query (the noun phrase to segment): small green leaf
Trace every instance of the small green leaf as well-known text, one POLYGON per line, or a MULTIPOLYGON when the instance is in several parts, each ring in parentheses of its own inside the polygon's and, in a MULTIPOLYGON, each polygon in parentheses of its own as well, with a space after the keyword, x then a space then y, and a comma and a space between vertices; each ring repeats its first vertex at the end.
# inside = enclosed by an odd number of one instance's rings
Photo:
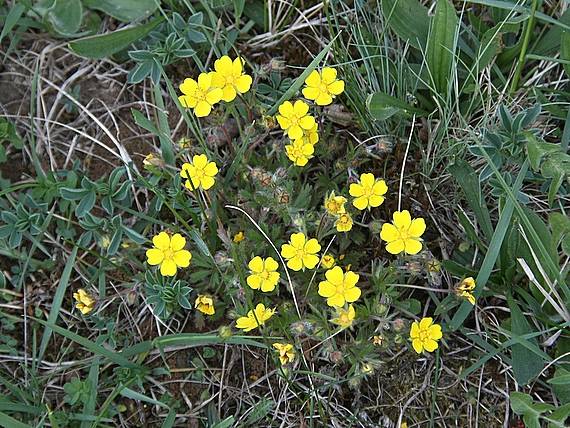
POLYGON ((427 42, 429 31, 429 19, 427 9, 417 0, 382 0, 381 7, 382 13, 386 23, 396 34, 406 42, 408 42, 417 49, 424 48, 427 42))
POLYGON ((403 101, 402 101, 397 98, 382 92, 377 92, 368 96, 366 104, 371 116, 378 120, 385 120, 396 114, 402 114, 408 116, 415 114, 418 116, 424 116, 428 113, 420 109, 414 107, 403 101))
POLYGON ((153 0, 83 0, 86 7, 101 11, 123 22, 129 22, 138 21, 146 18, 156 11, 158 3, 153 0))
POLYGON ((80 0, 55 0, 55 2, 46 14, 46 18, 56 32, 64 36, 71 36, 78 32, 81 26, 82 21, 83 9, 82 4, 80 0))

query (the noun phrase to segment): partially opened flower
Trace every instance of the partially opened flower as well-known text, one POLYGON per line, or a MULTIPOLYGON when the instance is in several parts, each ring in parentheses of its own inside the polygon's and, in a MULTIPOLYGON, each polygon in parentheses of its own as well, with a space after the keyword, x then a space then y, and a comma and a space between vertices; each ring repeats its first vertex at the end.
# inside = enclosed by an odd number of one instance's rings
POLYGON ((349 213, 346 212, 339 215, 335 223, 335 226, 338 232, 347 232, 351 230, 353 226, 353 220, 349 213))
POLYGON ((380 206, 384 201, 384 196, 388 189, 384 180, 377 180, 372 173, 362 173, 359 182, 351 184, 349 190, 350 195, 354 197, 353 204, 357 209, 362 210, 368 208, 380 206))
POLYGON ((412 345, 414 349, 418 354, 425 350, 428 352, 432 352, 438 348, 438 340, 442 338, 442 333, 441 326, 433 323, 433 319, 430 317, 425 317, 420 320, 420 322, 414 321, 411 327, 410 333, 410 337, 412 340, 412 345))
POLYGON ((327 212, 334 216, 338 216, 343 213, 345 213, 345 204, 348 200, 344 197, 335 195, 334 190, 331 194, 326 197, 324 205, 327 212))
POLYGON ((293 162, 295 166, 299 166, 301 167, 306 165, 308 161, 312 156, 314 152, 314 147, 312 144, 303 142, 303 139, 298 139, 291 142, 291 144, 285 146, 286 153, 289 159, 293 162))
POLYGON ((313 145, 315 145, 319 140, 318 128, 318 124, 316 122, 314 126, 314 127, 308 130, 303 129, 303 136, 299 139, 302 139, 304 143, 309 143, 313 145))
POLYGON ((254 310, 249 311, 246 316, 238 318, 236 322, 236 327, 243 330, 244 332, 248 332, 260 326, 265 324, 265 322, 271 318, 275 312, 275 309, 266 308, 264 304, 259 303, 254 310))
POLYGON ((213 105, 217 103, 222 99, 223 93, 222 89, 213 85, 211 73, 201 73, 196 81, 190 78, 186 78, 179 88, 184 95, 179 96, 179 100, 183 107, 192 108, 194 113, 198 117, 204 117, 209 115, 212 109, 213 105))
POLYGON ((426 225, 423 218, 412 219, 408 210, 394 212, 393 217, 393 224, 387 223, 383 224, 380 235, 381 239, 387 242, 386 250, 392 254, 398 254, 402 252, 413 255, 419 253, 422 248, 422 243, 420 238, 426 229, 426 225))
POLYGON ((154 247, 146 251, 147 261, 149 265, 160 265, 160 273, 164 276, 174 276, 179 268, 184 268, 189 266, 192 256, 190 251, 184 249, 186 242, 185 238, 177 233, 172 236, 165 232, 160 232, 158 235, 154 236, 152 240, 154 247))
POLYGON ((277 272, 278 267, 278 263, 271 257, 264 259, 256 255, 249 263, 248 266, 251 272, 251 273, 247 278, 247 283, 251 288, 256 290, 259 289, 263 292, 270 292, 274 290, 279 280, 280 276, 279 272, 277 272))
POLYGON ((324 67, 321 72, 314 70, 311 72, 305 81, 306 86, 302 91, 304 97, 311 100, 314 100, 317 105, 328 105, 332 103, 334 97, 341 94, 344 90, 344 81, 337 78, 337 73, 336 69, 328 67, 324 67))
POLYGON ((337 311, 337 317, 332 319, 331 318, 331 322, 339 326, 344 329, 345 328, 351 327, 355 318, 355 310, 352 304, 349 304, 348 309, 342 308, 337 308, 336 313, 337 311))
POLYGON ((473 293, 475 289, 476 285, 475 279, 471 277, 464 278, 458 286, 456 290, 458 296, 464 298, 470 302, 474 306, 476 302, 476 299, 473 293))
POLYGON ((215 311, 214 302, 212 297, 207 295, 198 295, 195 301, 195 308, 199 311, 207 315, 214 315, 215 311))
POLYGON ((321 264, 324 268, 329 269, 333 267, 335 263, 335 259, 334 258, 331 254, 326 254, 322 257, 321 262, 321 264))
POLYGON ((237 244, 238 243, 242 242, 245 238, 245 234, 244 231, 240 231, 234 235, 233 238, 233 242, 237 244))
POLYGON ((238 93, 241 94, 248 92, 252 83, 252 78, 243 72, 243 66, 244 62, 242 58, 238 57, 232 61, 230 57, 226 55, 218 59, 214 63, 214 71, 212 75, 212 79, 213 85, 222 89, 223 91, 222 100, 228 102, 233 101, 236 97, 238 93))
POLYGON ((327 298, 327 305, 334 307, 342 307, 346 302, 351 303, 357 301, 361 294, 361 290, 356 285, 359 279, 359 275, 351 271, 343 272, 342 268, 337 266, 325 272, 325 281, 320 282, 318 290, 318 294, 323 297, 327 298))
POLYGON ((307 240, 306 236, 302 233, 295 233, 290 236, 290 242, 281 246, 281 255, 288 260, 287 266, 294 271, 298 271, 305 268, 312 269, 318 264, 320 258, 316 255, 321 249, 321 247, 317 240, 313 238, 307 240))
POLYGON ((183 164, 180 173, 181 177, 187 179, 185 182, 185 187, 191 190, 199 188, 206 190, 210 189, 215 183, 214 177, 218 174, 218 169, 215 163, 208 160, 207 156, 205 154, 193 155, 192 162, 183 164))
POLYGON ((276 349, 279 354, 279 358, 282 365, 284 365, 294 361, 295 357, 295 350, 293 344, 283 343, 273 343, 273 347, 276 349))
POLYGON ((77 292, 73 293, 73 297, 76 302, 75 307, 80 310, 83 315, 86 315, 92 311, 95 307, 96 301, 92 296, 83 289, 79 288, 77 292))
POLYGON ((308 114, 309 108, 308 104, 301 100, 297 100, 293 105, 290 101, 286 101, 279 106, 279 113, 276 117, 279 124, 291 140, 296 140, 302 138, 305 131, 313 130, 316 124, 314 117, 308 114))

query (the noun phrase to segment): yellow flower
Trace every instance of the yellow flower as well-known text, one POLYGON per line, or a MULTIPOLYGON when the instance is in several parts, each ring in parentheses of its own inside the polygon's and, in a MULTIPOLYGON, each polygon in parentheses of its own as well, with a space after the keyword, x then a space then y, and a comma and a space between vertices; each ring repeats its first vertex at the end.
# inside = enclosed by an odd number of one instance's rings
POLYGON ((311 100, 315 100, 316 105, 328 105, 332 103, 334 97, 341 94, 344 90, 344 81, 337 79, 337 70, 326 66, 320 73, 316 70, 313 70, 309 75, 305 81, 306 86, 302 91, 304 97, 311 100))
POLYGON ((276 118, 280 126, 287 134, 291 140, 301 139, 306 131, 314 129, 316 123, 314 117, 308 114, 309 108, 308 104, 301 100, 297 100, 293 105, 290 101, 286 101, 279 106, 279 113, 276 118))
POLYGON ((309 143, 313 145, 314 146, 319 140, 318 128, 318 124, 316 122, 314 126, 314 127, 309 130, 307 130, 303 129, 303 135, 300 139, 305 143, 309 143))
POLYGON ((316 254, 322 249, 316 238, 309 239, 302 233, 295 233, 290 236, 290 242, 281 246, 281 255, 288 260, 287 265, 291 270, 298 271, 305 268, 312 269, 318 264, 319 258, 316 254))
POLYGON ((78 289, 77 292, 73 293, 73 297, 76 301, 75 307, 80 310, 80 311, 84 316, 90 312, 94 309, 96 302, 94 298, 90 295, 83 289, 78 289))
POLYGON ((431 317, 421 318, 420 322, 414 321, 411 327, 410 333, 410 337, 412 340, 412 345, 414 349, 418 354, 425 350, 428 352, 432 352, 439 347, 437 341, 442 338, 442 333, 441 326, 433 323, 433 319, 431 317))
POLYGON ((412 219, 408 210, 394 212, 393 217, 393 224, 387 223, 383 224, 380 234, 381 239, 387 242, 386 250, 392 254, 397 254, 404 252, 407 254, 416 254, 420 252, 422 248, 422 243, 420 239, 426 228, 425 222, 423 218, 412 219))
POLYGON ((335 260, 333 256, 329 254, 325 254, 322 258, 321 260, 321 264, 324 268, 329 269, 333 267, 335 263, 335 260))
POLYGON ((218 169, 215 162, 210 162, 205 154, 198 155, 194 155, 191 163, 183 163, 180 173, 182 178, 186 178, 185 185, 186 188, 193 190, 200 187, 205 190, 209 189, 214 185, 215 181, 214 177, 218 174, 218 169))
POLYGON ((359 279, 359 275, 351 271, 344 273, 341 267, 337 266, 325 272, 326 280, 319 283, 318 295, 327 298, 327 305, 334 307, 342 307, 346 302, 351 303, 357 301, 361 294, 361 290, 356 285, 359 279))
POLYGON ((179 86, 180 90, 184 95, 179 96, 179 100, 182 106, 188 108, 192 108, 196 117, 204 117, 209 115, 214 104, 218 103, 222 98, 224 94, 222 89, 213 85, 213 73, 201 73, 196 81, 190 78, 186 78, 183 83, 179 86))
POLYGON ((295 350, 292 344, 282 343, 273 343, 273 347, 278 351, 281 364, 283 365, 287 364, 291 362, 295 359, 295 350))
POLYGON ((337 308, 337 318, 332 318, 331 322, 338 325, 344 329, 352 326, 355 315, 355 310, 352 304, 350 304, 347 309, 341 308, 337 308))
POLYGON ((243 330, 244 332, 248 332, 260 326, 265 324, 265 322, 271 318, 275 312, 275 309, 266 308, 264 304, 259 303, 254 310, 249 311, 246 316, 238 318, 236 322, 236 327, 243 330))
POLYGON ((335 223, 335 226, 338 232, 347 232, 351 230, 353 225, 353 221, 352 218, 349 213, 341 213, 335 223))
POLYGON ((195 308, 199 311, 207 315, 215 315, 215 310, 213 298, 211 296, 203 295, 198 295, 195 301, 195 308))
POLYGON ((464 298, 469 301, 473 305, 475 305, 476 299, 473 292, 476 286, 475 278, 471 277, 467 277, 460 283, 456 290, 458 296, 464 298))
POLYGON ((314 146, 309 143, 304 143, 303 139, 298 139, 291 142, 291 144, 285 146, 285 150, 288 157, 294 164, 296 166, 305 166, 314 153, 314 146))
POLYGON ((192 256, 189 251, 184 249, 186 242, 185 238, 177 233, 172 236, 165 232, 160 232, 158 235, 154 236, 152 240, 154 247, 146 251, 147 261, 150 265, 160 265, 160 273, 164 276, 175 276, 178 267, 184 268, 189 266, 192 256))
POLYGON ((234 243, 238 243, 242 242, 245 238, 245 235, 243 231, 240 231, 234 235, 233 240, 234 243))
POLYGON ((337 216, 345 212, 345 206, 344 206, 347 201, 346 197, 340 196, 336 196, 334 190, 325 200, 324 206, 327 212, 332 215, 337 216))
POLYGON ((261 289, 262 292, 270 292, 274 290, 279 280, 280 276, 279 272, 276 272, 278 268, 278 263, 271 257, 264 259, 256 255, 249 263, 248 266, 251 272, 251 273, 247 278, 247 283, 253 290, 261 289))
POLYGON ((379 180, 375 179, 374 175, 370 173, 361 174, 359 182, 351 184, 349 190, 350 195, 354 197, 353 204, 357 209, 362 210, 368 208, 380 206, 384 201, 384 195, 388 189, 384 180, 379 180))
POLYGON ((243 72, 244 59, 238 57, 232 61, 230 57, 226 55, 218 59, 214 63, 214 71, 212 74, 212 84, 217 87, 223 90, 222 100, 226 102, 233 101, 239 92, 240 95, 249 91, 252 83, 252 78, 243 72))

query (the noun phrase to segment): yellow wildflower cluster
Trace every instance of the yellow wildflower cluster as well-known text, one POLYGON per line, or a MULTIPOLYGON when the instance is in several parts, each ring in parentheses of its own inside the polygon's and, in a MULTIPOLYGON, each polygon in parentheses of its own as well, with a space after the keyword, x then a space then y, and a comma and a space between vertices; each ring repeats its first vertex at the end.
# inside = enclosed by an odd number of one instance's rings
POLYGON ((239 56, 232 61, 230 57, 226 55, 218 59, 214 63, 214 71, 204 72, 199 75, 197 81, 191 78, 186 78, 179 88, 183 95, 179 96, 179 101, 183 107, 193 109, 195 117, 203 117, 207 116, 211 113, 213 106, 221 101, 230 102, 234 100, 238 94, 243 94, 249 91, 252 83, 252 78, 243 71, 244 60, 239 56))
POLYGON ((75 307, 84 315, 88 314, 95 308, 96 300, 92 296, 83 289, 78 289, 77 292, 73 293, 73 298, 75 299, 76 303, 75 307))
MULTIPOLYGON (((315 144, 319 141, 318 126, 314 116, 309 114, 309 106, 304 100, 296 100, 295 102, 285 101, 278 108, 279 113, 276 117, 278 124, 291 141, 285 148, 286 155, 295 165, 301 167, 306 165, 313 156, 315 149, 315 144)), ((341 94, 344 90, 344 81, 337 79, 337 70, 326 66, 321 71, 313 70, 305 80, 305 87, 302 91, 303 96, 309 100, 313 100, 316 105, 322 106, 331 104, 334 97, 341 94)))

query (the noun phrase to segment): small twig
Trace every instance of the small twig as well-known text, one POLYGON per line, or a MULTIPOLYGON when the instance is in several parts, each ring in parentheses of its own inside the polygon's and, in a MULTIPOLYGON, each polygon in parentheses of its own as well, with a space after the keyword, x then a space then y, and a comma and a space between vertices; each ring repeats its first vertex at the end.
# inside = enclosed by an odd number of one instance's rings
POLYGON ((415 117, 416 119, 415 113, 412 120, 412 122, 411 129, 407 143, 406 150, 404 156, 402 167, 400 175, 399 187, 398 198, 398 211, 401 211, 401 202, 402 194, 403 182, 405 167, 406 163, 412 136, 415 123, 415 117))

